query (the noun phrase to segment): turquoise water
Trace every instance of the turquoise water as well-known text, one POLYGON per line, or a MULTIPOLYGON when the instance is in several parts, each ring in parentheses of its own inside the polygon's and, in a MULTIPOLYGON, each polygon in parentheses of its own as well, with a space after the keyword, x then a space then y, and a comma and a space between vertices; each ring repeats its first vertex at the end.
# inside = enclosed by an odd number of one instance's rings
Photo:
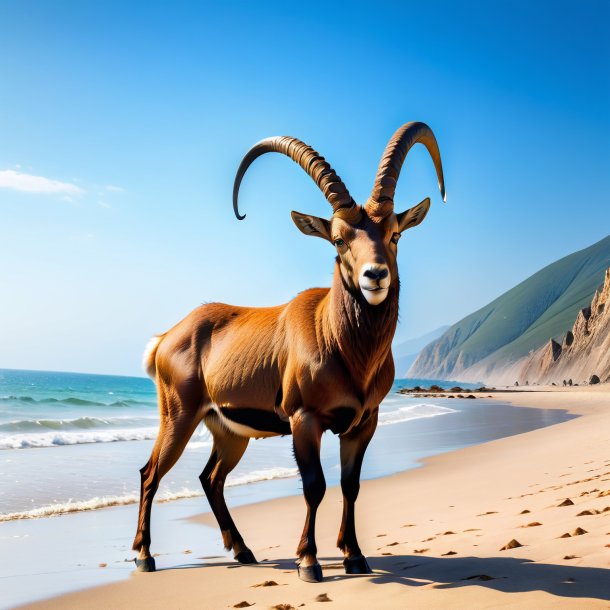
MULTIPOLYGON (((141 378, 29 371, 0 370, 0 521, 46 516, 138 502, 139 484, 138 470, 148 459, 158 428, 155 387, 150 379, 141 378)), ((417 385, 430 386, 431 380, 398 380, 380 407, 379 427, 367 453, 363 470, 363 478, 379 477, 414 467, 422 457, 548 425, 569 418, 563 412, 512 408, 489 400, 426 399, 398 394, 400 387, 417 385)), ((227 479, 227 497, 235 503, 253 502, 275 496, 299 493, 300 484, 292 453, 292 442, 289 436, 250 442, 244 458, 227 479)), ((202 425, 194 434, 179 462, 162 481, 157 499, 172 500, 203 495, 198 478, 209 456, 211 440, 208 432, 202 425)), ((340 474, 337 438, 327 432, 322 442, 322 462, 329 485, 338 483, 340 474)), ((454 382, 439 382, 447 387, 454 382)))

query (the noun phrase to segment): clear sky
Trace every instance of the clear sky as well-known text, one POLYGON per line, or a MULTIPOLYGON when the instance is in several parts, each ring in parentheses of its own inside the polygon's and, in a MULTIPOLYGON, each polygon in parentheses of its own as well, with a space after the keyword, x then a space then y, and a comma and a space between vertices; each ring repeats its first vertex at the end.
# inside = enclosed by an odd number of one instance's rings
POLYGON ((431 162, 422 146, 412 150, 403 169, 395 202, 400 211, 431 195, 433 205, 425 223, 405 234, 398 250, 402 284, 400 337, 415 337, 471 313, 543 266, 610 234, 610 205, 607 182, 610 157, 610 4, 607 0, 372 2, 33 2, 0 2, 0 367, 139 374, 141 352, 150 335, 166 329, 203 301, 258 305, 284 303, 305 287, 330 284, 334 253, 328 242, 303 236, 290 221, 290 209, 328 216, 330 207, 309 177, 286 157, 270 154, 256 161, 244 179, 240 204, 248 219, 239 224, 231 209, 232 179, 243 154, 261 137, 292 134, 315 147, 330 161, 357 200, 363 203, 370 191, 380 155, 395 129, 408 120, 426 121, 437 134, 445 169, 448 203, 442 205, 431 162))

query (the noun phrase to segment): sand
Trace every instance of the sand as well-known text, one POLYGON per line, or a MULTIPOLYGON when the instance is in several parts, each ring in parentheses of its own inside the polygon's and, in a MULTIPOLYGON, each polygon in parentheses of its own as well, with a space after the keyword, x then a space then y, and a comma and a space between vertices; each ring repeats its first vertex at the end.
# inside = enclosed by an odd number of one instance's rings
MULTIPOLYGON (((375 573, 367 576, 345 576, 335 542, 341 515, 341 491, 329 488, 319 512, 317 532, 319 555, 326 579, 317 585, 299 581, 294 570, 294 552, 304 520, 304 501, 298 496, 235 508, 232 513, 247 542, 261 563, 255 566, 241 566, 230 562, 188 555, 189 564, 151 574, 134 573, 128 580, 63 596, 27 606, 31 608, 189 608, 208 609, 240 607, 269 608, 311 607, 358 608, 489 608, 504 607, 541 608, 610 608, 610 387, 606 385, 582 388, 538 388, 495 396, 521 406, 565 409, 583 416, 557 425, 426 459, 422 468, 363 483, 357 509, 359 541, 375 573)), ((202 524, 215 523, 209 513, 195 518, 202 524)))

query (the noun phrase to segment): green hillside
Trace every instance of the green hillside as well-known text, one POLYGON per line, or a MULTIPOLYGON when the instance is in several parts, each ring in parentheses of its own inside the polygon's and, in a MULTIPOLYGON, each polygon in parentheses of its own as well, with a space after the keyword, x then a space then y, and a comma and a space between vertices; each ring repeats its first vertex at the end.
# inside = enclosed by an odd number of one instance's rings
POLYGON ((552 337, 559 338, 572 326, 579 310, 589 305, 594 291, 602 284, 605 270, 610 266, 610 235, 590 247, 567 256, 544 268, 479 310, 468 316, 452 326, 437 340, 423 349, 418 358, 409 371, 409 377, 450 378, 487 357, 486 364, 513 362, 541 346, 552 337))

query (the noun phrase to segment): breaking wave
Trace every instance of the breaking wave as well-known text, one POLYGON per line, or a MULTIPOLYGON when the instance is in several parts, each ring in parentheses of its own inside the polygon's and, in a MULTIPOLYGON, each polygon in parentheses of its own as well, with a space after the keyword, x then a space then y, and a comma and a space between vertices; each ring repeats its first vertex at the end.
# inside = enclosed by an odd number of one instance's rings
MULTIPOLYGON (((69 513, 89 511, 110 507, 135 504, 139 502, 139 496, 135 494, 126 494, 119 496, 112 496, 96 497, 82 501, 73 501, 43 506, 27 511, 0 514, 0 522, 58 516, 69 513)), ((290 478, 297 476, 298 472, 297 468, 282 468, 278 467, 253 471, 248 473, 228 477, 225 487, 230 487, 250 484, 268 480, 290 478)), ((155 502, 165 502, 202 496, 202 489, 194 490, 184 488, 176 492, 168 491, 158 493, 155 502)))
POLYGON ((158 431, 157 426, 148 428, 133 428, 101 430, 81 432, 77 431, 49 432, 10 435, 0 439, 0 450, 38 448, 96 443, 103 443, 123 441, 130 441, 151 440, 155 439, 158 431))
POLYGON ((156 402, 154 400, 148 401, 141 401, 133 399, 124 399, 111 402, 104 402, 72 397, 61 399, 49 397, 50 398, 36 398, 29 396, 20 396, 11 395, 7 396, 0 396, 0 405, 4 402, 19 403, 30 405, 57 405, 80 406, 107 407, 151 406, 155 406, 156 402))
POLYGON ((379 413, 378 426, 392 425, 411 420, 416 419, 432 417, 458 412, 457 410, 433 404, 418 403, 414 405, 404 406, 392 411, 382 411, 379 413))

